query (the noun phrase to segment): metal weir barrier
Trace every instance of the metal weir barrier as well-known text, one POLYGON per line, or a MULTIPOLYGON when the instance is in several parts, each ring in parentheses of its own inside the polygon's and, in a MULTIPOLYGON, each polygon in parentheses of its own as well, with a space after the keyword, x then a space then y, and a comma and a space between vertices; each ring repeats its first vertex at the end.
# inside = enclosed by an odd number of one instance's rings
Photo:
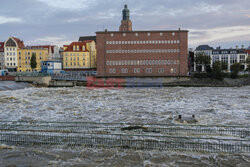
POLYGON ((82 122, 14 122, 2 121, 0 124, 0 142, 8 144, 33 145, 62 145, 75 146, 98 147, 112 148, 114 147, 128 149, 151 150, 187 151, 208 152, 218 152, 233 153, 250 152, 250 145, 249 126, 217 126, 195 125, 184 125, 162 124, 146 124, 142 125, 138 124, 120 123, 104 123, 82 122))
POLYGON ((86 82, 87 80, 87 79, 86 75, 78 74, 53 74, 52 76, 51 74, 51 78, 52 80, 56 80, 71 81, 81 81, 86 82))
POLYGON ((203 125, 192 125, 170 124, 142 124, 120 123, 106 123, 84 122, 30 122, 20 121, 16 122, 0 121, 0 131, 29 131, 52 132, 74 133, 91 132, 96 132, 103 131, 111 133, 112 132, 120 133, 126 131, 126 129, 132 129, 131 133, 136 133, 134 134, 143 133, 165 134, 174 135, 200 135, 204 136, 205 135, 210 136, 208 135, 216 136, 214 135, 220 136, 222 135, 227 136, 242 137, 240 138, 250 137, 250 126, 221 126, 217 125, 213 126, 203 125))

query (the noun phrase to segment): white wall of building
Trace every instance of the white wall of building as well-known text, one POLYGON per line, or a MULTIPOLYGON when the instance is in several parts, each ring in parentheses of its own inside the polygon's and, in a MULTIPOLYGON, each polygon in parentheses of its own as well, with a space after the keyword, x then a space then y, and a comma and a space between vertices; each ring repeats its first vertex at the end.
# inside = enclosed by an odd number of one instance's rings
POLYGON ((17 51, 18 47, 5 47, 4 50, 5 57, 4 55, 5 63, 5 65, 6 67, 15 68, 17 67, 17 51))
MULTIPOLYGON (((245 63, 247 58, 248 58, 248 54, 246 53, 238 53, 237 51, 233 52, 223 53, 223 51, 217 54, 216 51, 209 50, 205 50, 199 51, 199 50, 194 52, 194 56, 196 56, 197 53, 203 52, 208 56, 210 56, 211 60, 210 66, 212 67, 213 63, 217 61, 227 62, 226 63, 228 64, 228 68, 227 71, 230 72, 230 67, 235 63, 242 63, 240 64, 244 65, 244 70, 248 69, 247 68, 247 64, 245 63)), ((196 73, 197 69, 197 66, 195 62, 194 63, 194 70, 196 73)), ((202 72, 206 71, 205 70, 204 66, 202 66, 202 72)))

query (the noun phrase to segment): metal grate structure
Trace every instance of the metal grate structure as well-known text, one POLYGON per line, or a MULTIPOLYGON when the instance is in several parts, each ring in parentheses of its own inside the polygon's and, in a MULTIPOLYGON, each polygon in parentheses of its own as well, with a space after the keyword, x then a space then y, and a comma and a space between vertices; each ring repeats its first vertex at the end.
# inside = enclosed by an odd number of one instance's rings
POLYGON ((62 145, 75 146, 98 147, 112 148, 113 147, 128 149, 153 150, 185 151, 210 152, 218 152, 233 153, 250 152, 250 130, 249 126, 218 126, 196 125, 157 124, 147 124, 115 123, 74 122, 24 122, 19 121, 15 122, 7 121, 0 121, 0 142, 8 144, 29 145, 62 145))

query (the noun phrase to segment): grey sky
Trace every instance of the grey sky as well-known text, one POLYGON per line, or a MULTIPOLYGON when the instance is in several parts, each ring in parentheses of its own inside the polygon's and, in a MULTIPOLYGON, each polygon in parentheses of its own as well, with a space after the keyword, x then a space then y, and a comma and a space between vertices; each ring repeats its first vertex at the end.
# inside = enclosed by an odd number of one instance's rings
POLYGON ((209 44, 213 46, 234 47, 238 45, 250 46, 250 0, 244 0, 239 1, 233 0, 0 0, 0 41, 4 41, 10 36, 18 37, 24 41, 26 45, 47 44, 57 44, 59 45, 68 44, 73 41, 77 41, 79 36, 88 35, 94 35, 96 31, 102 30, 105 28, 109 30, 118 30, 121 19, 121 13, 124 3, 127 3, 131 12, 131 18, 134 30, 163 30, 176 29, 180 28, 189 30, 189 47, 194 47, 200 44, 209 44))

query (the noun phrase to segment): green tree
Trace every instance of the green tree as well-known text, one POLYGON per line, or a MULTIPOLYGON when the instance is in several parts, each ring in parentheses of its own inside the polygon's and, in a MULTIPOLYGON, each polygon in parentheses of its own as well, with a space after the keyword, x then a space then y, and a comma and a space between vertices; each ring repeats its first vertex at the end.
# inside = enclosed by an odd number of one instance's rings
POLYGON ((238 76, 238 74, 241 68, 241 64, 240 63, 236 63, 232 65, 231 68, 231 78, 237 78, 238 76))
POLYGON ((225 72, 228 68, 228 63, 224 62, 221 62, 222 71, 223 69, 225 72))
POLYGON ((222 68, 222 63, 219 61, 217 61, 213 63, 212 72, 212 78, 222 80, 223 79, 222 68))
MULTIPOLYGON (((196 52, 195 60, 194 60, 196 64, 196 65, 200 66, 198 65, 203 66, 204 66, 206 72, 208 71, 206 70, 210 70, 206 67, 210 65, 211 60, 210 56, 208 56, 203 52, 198 52, 197 54, 196 52)), ((200 72, 201 70, 202 69, 198 70, 200 72)))
POLYGON ((32 69, 32 71, 37 67, 36 56, 36 54, 34 53, 32 53, 31 62, 30 60, 30 65, 32 69))
POLYGON ((247 69, 250 73, 250 56, 249 56, 246 61, 247 65, 247 69))

